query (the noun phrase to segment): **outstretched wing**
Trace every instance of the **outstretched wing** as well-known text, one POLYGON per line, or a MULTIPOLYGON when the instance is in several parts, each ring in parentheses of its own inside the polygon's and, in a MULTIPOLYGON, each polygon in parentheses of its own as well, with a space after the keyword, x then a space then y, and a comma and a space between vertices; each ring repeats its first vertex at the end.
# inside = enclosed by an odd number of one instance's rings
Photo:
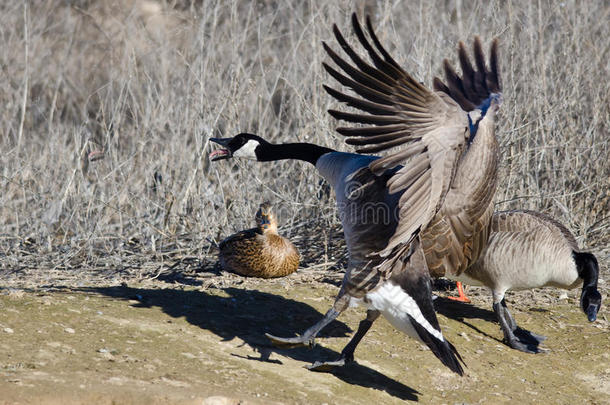
POLYGON ((368 41, 354 13, 352 21, 356 36, 369 55, 372 65, 359 57, 348 44, 336 26, 334 30, 335 37, 353 64, 346 62, 325 43, 324 48, 343 73, 324 63, 325 70, 341 84, 352 89, 359 97, 348 95, 324 85, 329 94, 338 100, 364 112, 358 113, 330 110, 330 114, 337 119, 360 124, 365 126, 336 128, 338 132, 347 137, 346 143, 357 146, 358 153, 374 153, 397 147, 401 148, 371 163, 369 167, 374 174, 380 175, 389 169, 403 165, 388 181, 387 185, 391 193, 403 191, 399 204, 399 224, 387 247, 380 253, 383 257, 396 253, 394 248, 406 249, 418 232, 428 224, 438 210, 449 188, 457 164, 469 135, 467 114, 450 95, 443 92, 433 92, 422 85, 401 68, 381 45, 374 32, 369 17, 366 22, 368 32, 374 46, 368 41))
POLYGON ((498 66, 498 39, 493 39, 490 50, 490 69, 487 69, 480 39, 479 37, 475 37, 473 47, 476 70, 473 68, 466 50, 464 43, 460 41, 458 47, 458 55, 460 62, 462 73, 461 77, 456 73, 449 61, 446 58, 443 63, 447 84, 437 77, 434 78, 433 84, 436 91, 442 92, 448 95, 457 102, 464 111, 471 111, 478 108, 484 108, 493 93, 501 93, 501 83, 498 66))

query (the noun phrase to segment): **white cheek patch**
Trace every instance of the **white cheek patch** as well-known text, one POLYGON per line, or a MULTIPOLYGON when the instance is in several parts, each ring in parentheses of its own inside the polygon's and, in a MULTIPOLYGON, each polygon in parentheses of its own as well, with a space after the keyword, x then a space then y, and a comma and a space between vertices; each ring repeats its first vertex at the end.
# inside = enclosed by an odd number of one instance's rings
POLYGON ((255 150, 259 143, 260 142, 250 139, 240 148, 233 153, 233 157, 247 158, 248 159, 257 160, 255 150))
POLYGON ((423 315, 414 299, 409 295, 398 285, 391 281, 387 281, 374 291, 367 294, 366 298, 370 303, 370 307, 380 311, 389 322, 396 328, 417 340, 422 341, 417 332, 411 323, 409 316, 433 336, 439 340, 444 341, 442 333, 433 327, 423 315))
POLYGON ((475 109, 469 112, 468 111, 468 115, 473 124, 477 122, 481 117, 482 116, 481 111, 480 109, 475 109))

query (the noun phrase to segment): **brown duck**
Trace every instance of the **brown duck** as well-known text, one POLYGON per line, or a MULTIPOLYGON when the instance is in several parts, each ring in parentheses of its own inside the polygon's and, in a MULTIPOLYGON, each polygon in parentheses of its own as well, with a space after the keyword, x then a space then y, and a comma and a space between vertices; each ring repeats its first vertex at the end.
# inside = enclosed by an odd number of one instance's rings
POLYGON ((285 276, 296 271, 300 260, 299 252, 291 242, 278 234, 277 221, 272 211, 272 206, 268 201, 260 205, 255 217, 257 227, 239 232, 223 240, 219 245, 219 261, 223 269, 245 276, 267 278, 272 278, 285 276))

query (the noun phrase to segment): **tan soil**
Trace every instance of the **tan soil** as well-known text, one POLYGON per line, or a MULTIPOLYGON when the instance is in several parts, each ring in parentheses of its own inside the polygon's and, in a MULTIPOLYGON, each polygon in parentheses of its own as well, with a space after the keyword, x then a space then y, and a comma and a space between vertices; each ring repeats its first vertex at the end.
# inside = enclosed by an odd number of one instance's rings
POLYGON ((408 400, 434 404, 490 403, 599 404, 610 403, 610 328, 603 307, 597 322, 590 324, 577 305, 577 291, 570 291, 567 299, 558 299, 561 292, 553 289, 512 294, 507 301, 520 326, 546 336, 548 353, 532 355, 513 350, 501 343, 502 334, 494 318, 487 292, 473 287, 467 291, 474 305, 460 304, 439 297, 436 304, 445 336, 455 344, 468 366, 463 378, 450 372, 425 347, 393 329, 383 318, 377 321, 356 351, 356 363, 332 374, 311 372, 303 367, 317 359, 334 359, 345 345, 365 311, 361 308, 351 308, 325 330, 314 349, 276 350, 268 346, 264 332, 288 336, 313 324, 328 309, 337 290, 336 285, 314 281, 304 282, 300 272, 281 280, 245 280, 232 277, 202 286, 171 285, 157 281, 110 287, 33 289, 8 288, 0 289, 0 404, 226 404, 393 404, 408 400))

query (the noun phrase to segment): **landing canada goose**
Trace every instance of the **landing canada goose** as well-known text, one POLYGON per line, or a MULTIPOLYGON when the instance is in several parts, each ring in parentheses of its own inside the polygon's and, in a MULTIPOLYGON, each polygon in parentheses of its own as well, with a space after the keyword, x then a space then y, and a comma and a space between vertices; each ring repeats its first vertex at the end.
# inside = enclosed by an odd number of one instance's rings
POLYGON ((537 212, 516 210, 495 213, 492 219, 492 232, 487 246, 476 263, 456 278, 467 284, 486 286, 492 290, 493 298, 493 307, 504 335, 504 340, 510 347, 529 353, 539 353, 538 345, 545 338, 519 328, 507 307, 504 297, 507 290, 520 290, 548 286, 571 289, 582 284, 580 304, 589 321, 595 321, 601 302, 601 296, 597 289, 597 283, 599 270, 597 260, 593 254, 580 251, 574 237, 567 228, 547 215, 537 212))
POLYGON ((267 278, 282 277, 294 272, 298 269, 300 258, 298 251, 291 242, 277 233, 277 221, 273 213, 269 201, 260 205, 255 217, 257 227, 252 229, 242 231, 228 237, 219 244, 219 261, 223 269, 245 276, 267 278))
MULTIPOLYGON (((476 69, 472 68, 463 44, 460 44, 460 57, 465 77, 459 78, 446 62, 449 84, 432 92, 414 79, 395 62, 379 42, 367 17, 368 33, 376 48, 370 46, 355 15, 351 18, 357 36, 375 66, 364 61, 351 49, 335 25, 334 32, 337 40, 357 68, 344 61, 324 43, 325 50, 347 76, 324 64, 329 74, 363 98, 349 96, 325 86, 328 93, 339 100, 371 114, 358 114, 329 110, 335 118, 369 125, 336 130, 347 137, 347 144, 360 146, 357 153, 373 153, 399 146, 407 147, 382 157, 339 152, 320 146, 306 143, 272 144, 253 134, 241 133, 232 138, 210 139, 223 148, 213 153, 212 160, 241 157, 262 161, 296 159, 312 163, 334 189, 349 254, 348 268, 334 305, 321 320, 298 337, 283 338, 267 335, 275 345, 286 347, 312 345, 317 334, 352 302, 364 302, 368 307, 367 316, 360 324, 356 333, 336 361, 313 363, 312 370, 326 370, 352 360, 355 348, 381 313, 398 329, 426 344, 444 365, 462 375, 461 358, 453 345, 443 337, 432 303, 429 271, 459 273, 475 261, 486 243, 492 213, 498 161, 498 147, 494 133, 494 115, 501 102, 497 62, 497 40, 491 46, 491 70, 487 70, 479 39, 474 44, 476 69)), ((435 87, 443 84, 437 78, 435 87)))

